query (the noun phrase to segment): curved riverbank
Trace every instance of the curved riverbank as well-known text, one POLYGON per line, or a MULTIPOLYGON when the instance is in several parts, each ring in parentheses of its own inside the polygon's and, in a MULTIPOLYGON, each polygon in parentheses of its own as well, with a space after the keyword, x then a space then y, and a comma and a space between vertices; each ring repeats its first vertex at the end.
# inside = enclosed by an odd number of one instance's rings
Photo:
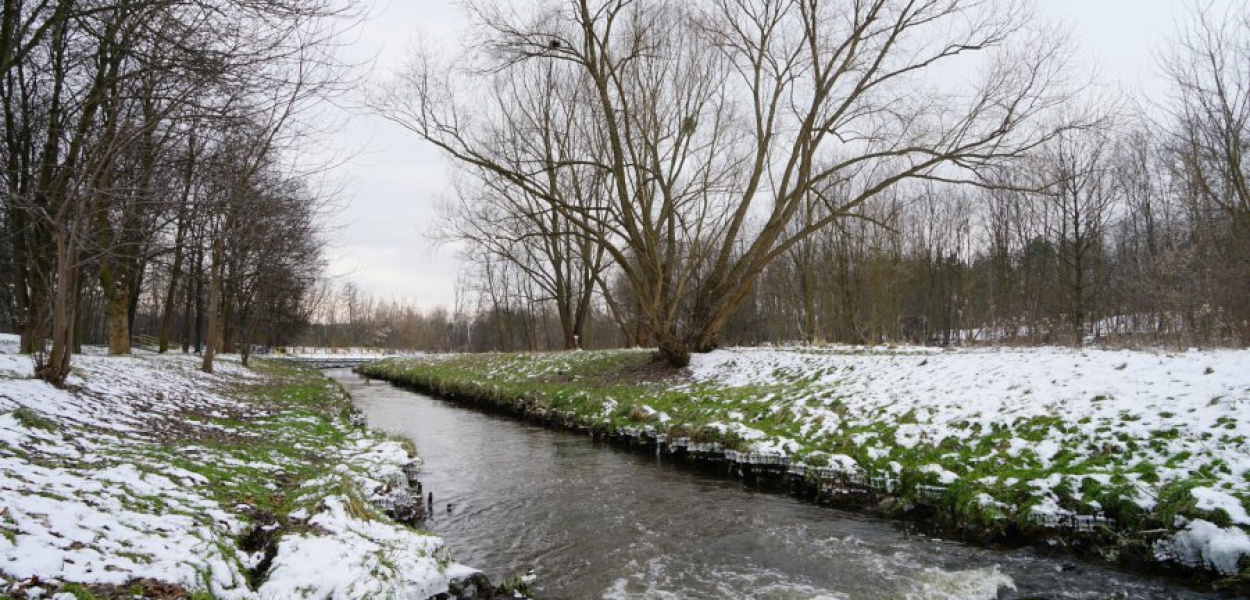
MULTIPOLYGON (((447 399, 555 427, 587 432, 647 453, 658 452, 698 468, 749 479, 761 486, 793 492, 809 500, 911 520, 932 531, 985 544, 1032 545, 1044 551, 1069 553, 1146 572, 1164 572, 1234 593, 1246 593, 1246 565, 1241 554, 1226 554, 1237 551, 1237 526, 1193 497, 1211 482, 1173 479, 1157 485, 1167 494, 1189 498, 1166 498, 1149 511, 1114 491, 1123 471, 1141 470, 1135 463, 1105 461, 1099 473, 1068 461, 1048 470, 1039 466, 1033 450, 985 469, 985 459, 956 475, 961 456, 949 435, 930 443, 922 438, 910 446, 855 443, 864 440, 892 438, 896 430, 934 429, 941 416, 910 417, 909 422, 879 425, 868 435, 852 422, 851 411, 864 408, 842 386, 838 398, 845 430, 827 427, 813 436, 800 437, 813 424, 801 417, 767 420, 768 415, 794 414, 794 396, 812 397, 821 391, 807 371, 799 373, 800 385, 736 385, 697 379, 697 375, 656 372, 642 352, 491 355, 374 363, 360 371, 447 399), (1021 495, 1037 480, 1053 482, 1047 490, 1021 495), (1101 479, 1108 483, 1095 498, 1093 486, 1101 479)), ((986 428, 999 435, 970 435, 959 441, 964 448, 996 450, 1007 456, 1016 433, 1028 433, 1038 419, 1002 416, 1000 425, 986 428)), ((861 362, 883 358, 845 350, 820 356, 827 369, 844 358, 861 362)), ((918 355, 904 351, 881 355, 921 362, 940 362, 943 353, 918 355)), ((758 356, 717 357, 723 362, 751 362, 758 373, 758 356)), ((1058 416, 1045 424, 1062 431, 1068 426, 1058 416)), ((1046 445, 1046 436, 1033 436, 1031 446, 1046 445)), ((1112 439, 1126 439, 1126 431, 1107 432, 1112 439)), ((991 370, 996 356, 979 355, 991 370)), ((1117 353, 1115 359, 1131 363, 1135 358, 1117 353)), ((1224 398, 1236 406, 1241 397, 1224 398)))
POLYGON ((351 393, 354 403, 377 428, 415 440, 426 462, 421 479, 437 501, 425 526, 438 534, 457 557, 470 564, 485 566, 487 574, 501 582, 521 572, 532 572, 535 596, 547 600, 1046 600, 1215 600, 1221 596, 1192 589, 1174 581, 1038 553, 1028 548, 984 547, 926 535, 898 522, 822 506, 782 493, 771 493, 720 472, 699 472, 662 455, 634 451, 575 433, 461 405, 343 372, 331 373, 351 393))
POLYGON ((0 599, 36 598, 188 598, 199 600, 393 599, 414 600, 452 596, 476 571, 453 563, 439 538, 415 528, 424 505, 413 486, 418 467, 412 445, 367 429, 354 422, 349 396, 317 371, 259 362, 249 369, 224 356, 214 374, 200 373, 197 357, 143 353, 125 357, 75 356, 75 372, 65 390, 32 378, 30 357, 16 354, 16 339, 0 335, 0 599))

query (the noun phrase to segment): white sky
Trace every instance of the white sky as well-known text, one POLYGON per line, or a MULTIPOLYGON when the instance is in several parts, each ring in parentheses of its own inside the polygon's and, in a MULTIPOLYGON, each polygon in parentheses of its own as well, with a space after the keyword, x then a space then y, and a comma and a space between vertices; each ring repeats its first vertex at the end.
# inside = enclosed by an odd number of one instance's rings
MULTIPOLYGON (((344 208, 336 217, 330 272, 339 282, 354 281, 362 290, 381 298, 398 298, 428 307, 452 305, 459 263, 451 249, 434 247, 423 235, 435 222, 434 204, 448 193, 451 164, 413 135, 375 116, 356 116, 326 143, 351 157, 334 174, 343 184, 344 208)), ((1041 15, 1069 25, 1085 68, 1096 69, 1098 83, 1119 87, 1130 93, 1151 95, 1163 89, 1155 78, 1156 55, 1172 36, 1189 0, 1035 0, 1041 15)), ((373 77, 381 77, 401 63, 418 35, 426 42, 454 44, 465 24, 459 4, 453 0, 365 0, 373 3, 370 17, 364 24, 352 56, 377 57, 373 77)), ((1229 5, 1246 0, 1217 0, 1216 4, 1229 5)))

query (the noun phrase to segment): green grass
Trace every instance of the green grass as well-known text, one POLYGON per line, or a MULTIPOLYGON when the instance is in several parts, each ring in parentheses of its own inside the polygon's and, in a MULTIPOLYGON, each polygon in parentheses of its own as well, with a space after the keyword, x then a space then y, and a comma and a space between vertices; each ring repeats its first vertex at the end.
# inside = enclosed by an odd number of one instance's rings
POLYGON ((38 429, 46 431, 53 432, 58 429, 57 423, 53 420, 28 407, 22 407, 12 411, 11 414, 20 424, 29 429, 38 429))
MULTIPOLYGON (((346 451, 362 440, 384 441, 385 436, 351 425, 347 417, 353 410, 349 395, 336 383, 312 369, 273 362, 255 361, 253 369, 266 377, 236 379, 215 391, 242 402, 237 414, 223 414, 217 410, 179 415, 180 426, 157 437, 160 442, 120 443, 108 448, 109 461, 132 465, 144 474, 164 475, 177 468, 202 478, 190 485, 228 511, 243 504, 250 508, 235 515, 255 525, 277 523, 283 535, 308 530, 305 521, 288 517, 297 508, 316 514, 326 497, 342 496, 351 514, 362 519, 387 519, 381 510, 371 504, 351 477, 337 470, 346 451), (304 486, 315 479, 318 485, 304 486)), ((202 512, 178 507, 182 503, 156 495, 127 494, 114 497, 128 509, 143 513, 165 515, 179 514, 213 526, 213 517, 202 512)), ((11 414, 26 428, 61 431, 60 423, 31 409, 21 408, 11 414)), ((69 583, 60 589, 80 600, 95 598, 87 587, 69 583)), ((12 544, 18 534, 10 518, 0 518, 0 534, 12 544)), ((223 538, 216 544, 227 558, 236 557, 237 540, 223 538)), ((114 552, 139 564, 152 560, 148 555, 114 552)), ((191 600, 213 600, 210 594, 202 590, 189 590, 191 600)), ((55 467, 87 471, 94 466, 60 462, 55 467)), ((243 569, 253 587, 264 581, 261 573, 254 580, 251 573, 243 569)), ((347 465, 363 476, 366 465, 347 465)), ((118 589, 118 597, 131 597, 135 594, 118 589)), ((415 456, 415 450, 408 441, 405 446, 415 456)), ((66 426, 65 435, 71 434, 72 427, 66 426)))
MULTIPOLYGON (((349 425, 345 417, 352 409, 349 396, 336 384, 315 371, 294 366, 257 361, 256 368, 271 377, 235 386, 230 394, 269 414, 261 418, 196 417, 205 423, 230 429, 229 435, 172 440, 165 445, 134 448, 126 451, 135 462, 173 466, 202 476, 208 482, 202 485, 221 506, 249 505, 255 513, 280 520, 299 508, 314 510, 326 496, 339 495, 357 499, 371 517, 381 519, 381 514, 359 498, 360 494, 351 483, 340 477, 332 477, 335 451, 362 435, 371 435, 349 425), (314 494, 300 487, 306 482, 328 477, 332 485, 316 486, 314 494)), ((151 498, 152 509, 160 509, 160 498, 151 498)))
POLYGON ((81 585, 72 583, 69 583, 60 588, 60 593, 69 593, 77 600, 94 600, 97 598, 88 589, 81 585))
MULTIPOLYGON (((878 407, 857 415, 837 383, 820 382, 831 373, 809 373, 800 368, 776 370, 773 385, 731 386, 693 382, 675 373, 656 381, 661 372, 649 371, 649 351, 600 351, 596 352, 465 355, 433 359, 390 359, 363 366, 366 375, 413 385, 440 395, 467 398, 503 407, 522 403, 533 409, 556 411, 579 425, 608 433, 649 426, 671 438, 685 436, 695 441, 716 441, 729 449, 746 450, 746 440, 708 428, 709 424, 737 421, 770 437, 796 440, 801 447, 791 458, 815 466, 827 464, 829 454, 849 454, 870 477, 891 472, 895 464, 901 467, 896 495, 907 502, 920 497, 919 486, 937 484, 936 476, 924 472, 925 465, 937 465, 961 477, 936 499, 925 498, 961 524, 976 524, 991 532, 1005 530, 1010 522, 1028 529, 1033 509, 1042 499, 1031 482, 1050 479, 1059 505, 1083 515, 1101 512, 1127 528, 1170 527, 1177 515, 1227 521, 1227 517, 1195 509, 1190 488, 1211 483, 1210 475, 1199 470, 1165 483, 1157 509, 1148 513, 1137 504, 1142 488, 1164 483, 1160 468, 1178 470, 1194 457, 1172 447, 1181 434, 1177 428, 1157 429, 1142 439, 1128 433, 1127 426, 1141 418, 1127 413, 1116 419, 1085 419, 1074 424, 1058 416, 1035 416, 996 421, 952 423, 955 434, 942 439, 922 438, 910 448, 894 442, 903 425, 925 430, 923 417, 914 413, 888 414, 888 407, 878 407), (1062 440, 1057 452, 1048 459, 1033 452, 1033 444, 1046 439, 1062 440), (804 407, 818 407, 837 416, 818 421, 795 416, 804 407), (978 502, 983 492, 1006 506, 978 502), (1026 447, 1013 447, 1012 440, 1024 440, 1026 447), (671 419, 661 423, 661 412, 671 419)), ((1206 469, 1211 473, 1227 465, 1215 464, 1206 469)))

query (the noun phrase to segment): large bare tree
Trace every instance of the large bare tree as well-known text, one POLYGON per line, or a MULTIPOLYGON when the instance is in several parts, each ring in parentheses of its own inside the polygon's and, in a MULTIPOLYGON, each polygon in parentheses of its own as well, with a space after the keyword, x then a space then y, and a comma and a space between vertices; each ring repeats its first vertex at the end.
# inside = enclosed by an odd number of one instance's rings
POLYGON ((480 177, 500 179, 546 202, 609 253, 637 298, 662 356, 675 366, 687 363, 690 351, 708 351, 767 265, 812 234, 854 213, 878 194, 912 178, 979 182, 976 170, 1021 155, 1054 135, 1037 120, 1064 100, 1066 90, 1062 37, 1035 30, 1026 2, 989 0, 723 0, 695 5, 657 0, 546 1, 520 15, 515 9, 480 6, 474 11, 486 41, 452 66, 442 66, 428 53, 418 57, 377 102, 382 113, 440 148, 480 177), (584 166, 598 169, 608 177, 609 187, 590 204, 572 205, 546 185, 551 173, 584 166), (573 132, 536 128, 524 111, 547 95, 579 95, 573 132), (526 90, 514 84, 535 63, 549 65, 559 76, 547 90, 526 90), (556 158, 542 151, 540 141, 551 134, 573 138, 556 158), (812 203, 824 204, 821 217, 794 228, 795 219, 812 203), (937 85, 938 75, 965 85, 937 85))

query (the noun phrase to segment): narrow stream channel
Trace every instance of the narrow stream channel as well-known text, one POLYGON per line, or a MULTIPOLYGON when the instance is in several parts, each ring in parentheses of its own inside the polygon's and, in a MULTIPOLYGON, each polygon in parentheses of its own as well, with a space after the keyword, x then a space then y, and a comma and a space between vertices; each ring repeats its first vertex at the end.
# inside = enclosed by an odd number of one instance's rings
POLYGON ((371 426, 415 440, 425 465, 422 484, 434 494, 435 508, 426 526, 444 538, 458 561, 485 569, 494 582, 534 568, 536 594, 546 600, 810 599, 833 600, 1127 599, 1142 600, 1214 598, 1169 582, 1043 557, 1028 550, 1002 551, 974 547, 908 533, 895 523, 812 505, 784 495, 756 492, 736 481, 701 475, 650 457, 597 444, 583 436, 553 431, 465 409, 377 381, 370 383, 345 369, 328 372, 349 391, 371 426))

